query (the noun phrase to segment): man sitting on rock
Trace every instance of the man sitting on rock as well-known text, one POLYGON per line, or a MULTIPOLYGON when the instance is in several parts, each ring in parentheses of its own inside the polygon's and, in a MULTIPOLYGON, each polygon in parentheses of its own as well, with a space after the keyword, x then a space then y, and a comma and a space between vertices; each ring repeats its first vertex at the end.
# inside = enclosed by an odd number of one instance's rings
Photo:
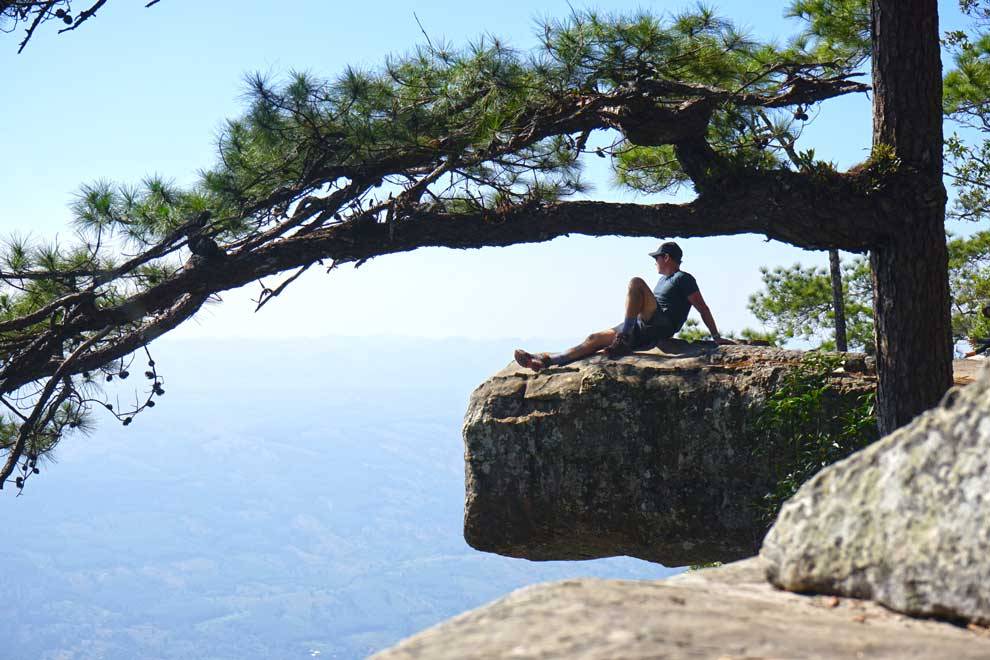
POLYGON ((515 360, 523 367, 538 371, 554 365, 563 365, 594 354, 603 349, 608 358, 617 359, 640 350, 647 350, 656 346, 659 340, 672 337, 685 324, 691 305, 696 308, 716 344, 730 344, 735 342, 721 337, 711 313, 700 292, 694 277, 680 269, 682 250, 675 242, 666 242, 649 255, 654 258, 661 278, 652 292, 643 279, 636 277, 630 280, 626 299, 625 318, 622 324, 590 335, 580 344, 560 353, 546 353, 532 354, 521 349, 515 350, 515 360))

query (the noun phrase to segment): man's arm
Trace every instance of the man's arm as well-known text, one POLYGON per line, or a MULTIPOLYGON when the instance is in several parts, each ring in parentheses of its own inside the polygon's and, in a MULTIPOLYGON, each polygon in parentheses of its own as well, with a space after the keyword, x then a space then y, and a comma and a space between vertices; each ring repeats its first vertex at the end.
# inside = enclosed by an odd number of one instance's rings
POLYGON ((716 344, 734 344, 735 342, 729 339, 722 338, 720 335, 713 317, 709 308, 705 302, 700 291, 696 291, 687 297, 688 301, 696 308, 716 344))

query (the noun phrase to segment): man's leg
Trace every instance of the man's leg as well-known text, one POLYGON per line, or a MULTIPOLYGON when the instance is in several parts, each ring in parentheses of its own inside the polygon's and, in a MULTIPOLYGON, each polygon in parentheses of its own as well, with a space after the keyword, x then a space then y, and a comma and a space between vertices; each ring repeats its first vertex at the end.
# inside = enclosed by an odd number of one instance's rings
POLYGON ((632 334, 638 318, 648 322, 656 312, 657 308, 656 299, 646 282, 640 278, 633 278, 629 283, 627 293, 624 320, 620 330, 614 337, 612 342, 605 349, 605 353, 609 358, 616 359, 631 354, 634 350, 632 334))
MULTIPOLYGON (((653 317, 657 309, 657 302, 649 285, 642 278, 636 277, 630 280, 627 289, 625 305, 625 313, 622 332, 630 332, 638 317, 646 321, 653 317)), ((554 357, 555 364, 557 359, 565 360, 565 363, 586 357, 610 346, 615 340, 618 334, 615 329, 610 328, 592 334, 582 343, 554 357)))
MULTIPOLYGON (((583 342, 560 353, 552 354, 548 353, 532 354, 521 349, 515 350, 515 360, 523 367, 538 371, 553 365, 563 365, 589 356, 612 345, 618 334, 615 329, 610 328, 590 334, 583 342)), ((636 277, 630 280, 627 290, 625 310, 625 320, 631 319, 632 323, 623 322, 623 331, 628 332, 638 316, 645 321, 651 319, 657 308, 656 300, 648 284, 641 278, 636 277)))
POLYGON ((590 334, 583 342, 560 353, 556 354, 551 354, 551 363, 557 365, 563 365, 592 355, 610 345, 614 339, 616 333, 614 329, 611 328, 590 334))
POLYGON ((629 332, 637 317, 647 321, 652 318, 657 308, 656 298, 649 286, 642 278, 637 277, 631 279, 628 285, 626 299, 623 332, 629 332))
POLYGON ((616 334, 614 329, 610 328, 592 334, 579 344, 559 353, 547 353, 531 354, 521 349, 515 350, 515 360, 523 367, 538 371, 554 365, 561 366, 594 354, 612 343, 616 334))

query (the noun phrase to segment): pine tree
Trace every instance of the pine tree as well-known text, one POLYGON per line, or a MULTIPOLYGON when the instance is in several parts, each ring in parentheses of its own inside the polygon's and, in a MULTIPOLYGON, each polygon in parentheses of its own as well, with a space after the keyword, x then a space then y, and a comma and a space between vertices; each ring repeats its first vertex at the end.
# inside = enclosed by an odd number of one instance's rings
MULTIPOLYGON (((871 42, 830 41, 813 30, 785 47, 756 42, 706 8, 662 20, 648 14, 612 16, 587 11, 545 25, 540 49, 523 54, 488 36, 460 50, 431 43, 374 71, 350 69, 331 81, 297 73, 282 85, 260 77, 252 80, 250 106, 243 116, 228 123, 219 142, 219 164, 188 190, 154 177, 135 187, 100 181, 84 187, 73 210, 85 241, 77 246, 33 246, 14 241, 0 258, 0 276, 7 285, 0 307, 0 395, 12 407, 1 443, 6 452, 0 483, 27 469, 69 429, 85 424, 85 412, 102 401, 96 383, 124 376, 135 353, 194 314, 212 295, 276 273, 289 273, 282 285, 264 291, 259 306, 280 293, 299 273, 317 264, 327 268, 427 246, 467 248, 549 240, 559 235, 701 236, 755 232, 805 248, 870 252, 873 272, 881 428, 888 432, 937 402, 952 381, 942 170, 941 81, 935 0, 873 0, 871 42), (770 133, 807 120, 809 107, 840 95, 868 90, 855 76, 869 54, 873 58, 874 148, 870 161, 845 174, 812 159, 799 172, 787 166, 770 133), (566 199, 585 188, 580 176, 582 160, 610 158, 621 181, 650 191, 691 183, 698 196, 687 204, 624 204, 566 199)), ((163 392, 149 355, 148 394, 127 410, 113 410, 124 424, 163 392)))

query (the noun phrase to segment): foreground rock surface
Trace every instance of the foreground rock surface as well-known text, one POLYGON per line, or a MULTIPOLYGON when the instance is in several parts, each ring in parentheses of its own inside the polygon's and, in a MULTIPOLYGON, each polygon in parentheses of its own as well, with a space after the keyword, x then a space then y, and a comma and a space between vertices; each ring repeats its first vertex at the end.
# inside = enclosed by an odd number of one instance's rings
MULTIPOLYGON (((672 340, 656 350, 613 361, 598 357, 535 374, 512 364, 480 386, 472 395, 464 425, 466 475, 465 538, 476 549, 537 560, 574 559, 627 555, 675 566, 713 561, 730 561, 755 554, 766 528, 757 505, 771 487, 771 462, 785 460, 781 453, 767 450, 774 443, 756 424, 763 403, 784 372, 799 363, 804 353, 764 347, 693 344, 672 340)), ((836 394, 828 405, 846 409, 874 387, 874 379, 861 356, 849 356, 843 372, 835 377, 836 394)))
POLYGON ((990 623, 990 372, 983 370, 975 384, 951 390, 940 405, 879 442, 816 475, 783 508, 761 551, 769 562, 769 577, 775 584, 791 590, 833 593, 872 599, 905 613, 990 623))
POLYGON ((579 580, 539 585, 522 589, 486 606, 461 615, 417 635, 373 657, 381 659, 560 658, 610 659, 671 658, 943 658, 965 659, 990 657, 990 639, 985 634, 934 621, 910 619, 865 601, 824 596, 802 596, 773 589, 764 578, 766 566, 757 558, 718 568, 689 573, 660 582, 579 580))

